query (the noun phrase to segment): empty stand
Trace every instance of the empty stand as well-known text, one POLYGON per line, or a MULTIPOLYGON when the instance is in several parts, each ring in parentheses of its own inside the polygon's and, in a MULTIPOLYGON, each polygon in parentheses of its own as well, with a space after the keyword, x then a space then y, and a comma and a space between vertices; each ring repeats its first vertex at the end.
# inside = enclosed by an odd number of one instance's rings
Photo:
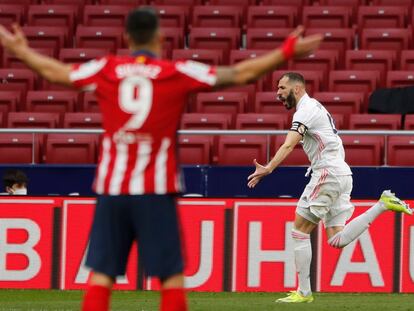
POLYGON ((60 48, 64 47, 73 41, 68 39, 68 28, 64 27, 50 26, 23 26, 22 29, 26 36, 28 40, 31 47, 36 48, 50 48, 54 50, 54 54, 56 57, 59 49, 60 48))
POLYGON ((346 28, 350 26, 351 8, 344 6, 304 6, 302 13, 302 23, 308 28, 346 28))
POLYGON ((0 133, 0 162, 4 164, 20 164, 39 163, 40 153, 40 147, 39 141, 36 136, 32 134, 0 133))
POLYGON ((323 82, 326 83, 328 82, 328 74, 330 70, 336 69, 338 62, 338 52, 334 50, 317 50, 315 52, 300 58, 293 59, 289 61, 289 68, 297 70, 319 70, 323 71, 323 82))
POLYGON ((28 24, 33 26, 37 26, 66 27, 70 30, 70 36, 74 28, 77 23, 76 16, 78 9, 75 5, 66 5, 44 4, 41 5, 33 5, 29 6, 28 13, 28 24))
POLYGON ((345 70, 341 71, 331 71, 329 78, 329 91, 352 92, 369 92, 375 89, 378 85, 380 78, 380 74, 378 71, 358 70, 345 70))
POLYGON ((3 121, 5 125, 6 123, 6 117, 8 113, 8 112, 15 111, 22 108, 21 105, 21 96, 20 92, 16 91, 0 91, 0 110, 3 114, 3 121))
POLYGON ((107 49, 113 53, 122 46, 122 39, 123 27, 112 27, 98 26, 92 27, 82 26, 78 26, 76 32, 76 48, 90 48, 107 49))
POLYGON ((247 28, 289 28, 294 27, 297 19, 298 8, 291 6, 252 6, 248 8, 247 17, 247 28))
POLYGON ((294 111, 290 110, 289 112, 277 98, 276 92, 257 92, 255 96, 255 112, 258 113, 284 114, 292 115, 294 111))
POLYGON ((76 103, 78 98, 78 93, 74 91, 30 91, 27 93, 26 108, 27 111, 45 112, 55 112, 60 113, 69 112, 73 112, 76 103))
POLYGON ((388 71, 387 75, 387 79, 386 83, 387 87, 406 87, 413 86, 414 82, 414 74, 412 71, 408 70, 406 71, 388 71))
POLYGON ((212 6, 196 6, 193 8, 192 21, 192 26, 195 27, 240 27, 241 25, 242 8, 239 6, 218 6, 214 5, 212 6))
POLYGON ((184 47, 184 38, 183 29, 178 27, 166 27, 162 29, 162 30, 164 38, 163 47, 166 53, 167 58, 171 60, 172 50, 175 49, 183 49, 184 47))
POLYGON ((401 50, 401 55, 399 65, 399 69, 402 70, 413 70, 414 68, 414 50, 403 50, 402 52, 401 50))
POLYGON ((196 129, 217 130, 228 129, 232 127, 232 115, 225 113, 187 113, 182 116, 181 123, 181 129, 196 129))
POLYGON ((407 114, 406 116, 405 114, 404 129, 409 130, 414 130, 414 115, 412 114, 407 114))
POLYGON ((44 163, 74 164, 91 164, 96 163, 96 152, 97 136, 92 134, 49 134, 47 138, 44 159, 44 163))
POLYGON ((267 163, 267 138, 264 136, 246 135, 242 136, 236 135, 221 135, 219 138, 217 160, 217 165, 251 165, 254 158, 260 163, 267 163))
POLYGON ((14 23, 23 24, 24 20, 24 6, 23 6, 19 4, 12 3, 14 4, 6 4, 0 3, 0 24, 6 26, 4 27, 8 27, 14 23))
POLYGON ((9 69, 0 69, 0 91, 21 91, 23 94, 29 90, 34 89, 36 82, 34 73, 28 69, 19 69, 21 68, 15 69, 11 68, 9 69))
POLYGON ((376 28, 378 29, 363 29, 361 37, 361 49, 384 50, 391 50, 398 51, 411 48, 412 40, 412 30, 403 28, 386 28, 382 29, 376 28))
POLYGON ((263 0, 263 4, 266 5, 280 5, 278 6, 285 5, 299 7, 301 8, 307 1, 308 0, 263 0))
POLYGON ((286 37, 290 34, 293 29, 289 28, 247 28, 246 43, 246 49, 273 49, 277 47, 282 44, 286 37))
POLYGON ((88 92, 84 93, 82 102, 81 103, 81 111, 88 112, 100 112, 100 110, 98 102, 93 92, 88 92))
POLYGON ((220 65, 223 61, 223 55, 222 51, 218 50, 196 49, 177 49, 172 51, 172 60, 179 60, 188 59, 212 65, 220 65))
POLYGON ((391 114, 354 114, 350 116, 349 125, 350 129, 361 130, 399 130, 401 127, 401 115, 391 114))
POLYGON ((86 62, 93 59, 102 57, 108 54, 109 54, 109 50, 104 49, 82 48, 64 48, 60 50, 59 55, 59 59, 64 62, 67 63, 81 63, 86 62))
POLYGON ((188 8, 184 6, 168 5, 159 5, 155 7, 155 8, 158 13, 160 19, 160 23, 161 27, 175 27, 186 28, 188 22, 189 16, 189 12, 188 8))
POLYGON ((401 6, 360 6, 358 9, 358 27, 363 28, 402 28, 406 26, 407 12, 407 7, 401 6))
POLYGON ((68 112, 64 114, 63 125, 64 128, 101 128, 102 126, 102 116, 100 113, 82 112, 78 112, 72 113, 68 112))
POLYGON ((248 95, 243 92, 230 92, 227 91, 223 92, 198 93, 196 97, 196 112, 203 113, 228 113, 233 115, 245 112, 245 107, 247 103, 248 99, 248 95))
MULTIPOLYGON (((3 67, 8 68, 18 68, 27 69, 28 67, 20 60, 14 55, 9 54, 8 52, 4 51, 3 56, 3 67)), ((50 57, 54 57, 54 50, 50 48, 34 48, 34 50, 41 54, 46 55, 50 57)))
POLYGON ((286 129, 288 125, 288 118, 287 114, 278 114, 248 113, 246 114, 238 114, 236 118, 236 129, 251 130, 279 130, 286 129))
POLYGON ((210 164, 212 155, 211 154, 212 137, 199 135, 178 135, 178 157, 181 164, 188 165, 197 165, 210 164))
POLYGON ((345 150, 346 157, 345 158, 346 162, 350 165, 357 166, 378 166, 383 164, 383 158, 382 156, 383 152, 384 138, 381 136, 348 135, 342 135, 341 137, 345 150))
POLYGON ((83 13, 83 25, 88 26, 93 26, 116 27, 123 27, 125 24, 126 18, 131 8, 130 6, 114 5, 85 5, 83 13))
POLYGON ((55 128, 60 127, 59 117, 58 113, 31 112, 30 112, 10 112, 8 115, 8 127, 11 128, 55 128))
MULTIPOLYGON (((305 165, 309 166, 310 162, 307 156, 303 150, 303 148, 301 144, 297 144, 289 155, 281 164, 281 166, 296 166, 300 165, 304 166, 305 165)), ((282 144, 284 143, 286 136, 284 135, 277 135, 273 137, 272 147, 273 146, 271 154, 274 155, 282 144)))
MULTIPOLYGON (((324 78, 323 71, 317 70, 289 70, 292 72, 296 72, 302 74, 305 79, 306 85, 306 90, 308 94, 313 95, 314 92, 317 92, 321 90, 322 84, 322 79, 324 78)), ((269 85, 266 87, 270 90, 273 86, 276 91, 277 89, 278 81, 283 74, 287 72, 285 71, 278 70, 273 72, 271 85, 269 85)))
POLYGON ((394 136, 392 135, 388 137, 387 144, 387 164, 393 166, 414 166, 414 136, 394 136))

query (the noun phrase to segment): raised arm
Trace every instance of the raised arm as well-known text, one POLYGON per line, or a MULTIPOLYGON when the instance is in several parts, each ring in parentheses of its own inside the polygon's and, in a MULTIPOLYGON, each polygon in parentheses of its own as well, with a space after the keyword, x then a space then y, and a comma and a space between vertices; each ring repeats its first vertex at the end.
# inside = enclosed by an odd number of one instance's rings
POLYGON ((13 32, 9 32, 7 29, 0 25, 0 43, 8 52, 15 56, 49 82, 56 83, 68 86, 72 85, 69 76, 71 68, 71 65, 66 64, 55 59, 38 53, 29 47, 25 36, 19 25, 15 24, 12 26, 13 32))
POLYGON ((299 26, 290 34, 281 47, 271 51, 259 57, 242 61, 231 66, 217 67, 217 78, 216 87, 220 87, 236 85, 243 85, 254 81, 263 76, 263 75, 272 71, 292 57, 305 55, 317 49, 322 41, 322 35, 318 34, 309 36, 302 38, 301 36, 304 30, 302 26, 299 26))

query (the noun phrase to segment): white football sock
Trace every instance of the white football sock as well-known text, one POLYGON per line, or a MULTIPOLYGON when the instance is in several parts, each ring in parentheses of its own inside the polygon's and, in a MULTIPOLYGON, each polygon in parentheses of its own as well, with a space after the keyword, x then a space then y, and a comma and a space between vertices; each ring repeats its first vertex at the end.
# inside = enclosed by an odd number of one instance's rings
POLYGON ((311 294, 310 277, 310 268, 312 256, 312 252, 310 239, 310 235, 294 229, 292 231, 292 235, 294 242, 294 252, 295 258, 296 270, 298 274, 298 279, 299 283, 298 290, 302 295, 307 296, 311 294))
POLYGON ((347 245, 359 237, 370 225, 376 218, 386 210, 382 202, 377 202, 376 204, 366 211, 366 212, 355 218, 346 225, 341 232, 339 232, 332 237, 328 240, 328 244, 334 247, 341 248, 347 245))

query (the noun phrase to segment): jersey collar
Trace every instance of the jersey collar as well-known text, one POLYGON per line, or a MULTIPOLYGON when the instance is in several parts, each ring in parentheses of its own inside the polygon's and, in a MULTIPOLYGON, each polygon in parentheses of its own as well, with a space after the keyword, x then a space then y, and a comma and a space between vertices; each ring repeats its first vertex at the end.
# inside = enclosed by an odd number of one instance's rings
POLYGON ((308 94, 306 92, 300 99, 296 107, 296 110, 298 110, 300 106, 301 105, 310 98, 308 94))
POLYGON ((136 57, 141 56, 145 56, 151 58, 157 58, 156 54, 153 53, 147 50, 136 50, 131 53, 131 56, 136 57))

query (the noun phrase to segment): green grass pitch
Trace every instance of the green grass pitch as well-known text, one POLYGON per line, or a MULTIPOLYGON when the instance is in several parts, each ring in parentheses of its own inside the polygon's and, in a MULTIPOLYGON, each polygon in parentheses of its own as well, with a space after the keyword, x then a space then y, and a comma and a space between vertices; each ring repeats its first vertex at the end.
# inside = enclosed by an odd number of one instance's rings
MULTIPOLYGON (((414 294, 315 294, 315 301, 310 304, 278 304, 273 301, 278 298, 283 297, 284 293, 199 293, 191 292, 189 298, 191 311, 271 311, 276 310, 337 311, 341 310, 358 311, 409 311, 414 310, 414 294)), ((75 311, 79 309, 82 292, 78 291, 36 290, 0 290, 0 311, 75 311)), ((148 292, 114 291, 111 310, 118 311, 158 311, 159 292, 148 292)))

